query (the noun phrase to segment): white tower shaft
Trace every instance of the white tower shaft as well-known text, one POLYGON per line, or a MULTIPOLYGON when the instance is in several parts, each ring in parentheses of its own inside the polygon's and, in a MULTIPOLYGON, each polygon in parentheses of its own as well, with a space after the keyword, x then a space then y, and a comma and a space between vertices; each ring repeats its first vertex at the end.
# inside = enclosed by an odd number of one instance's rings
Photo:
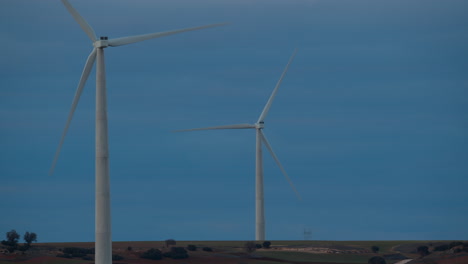
POLYGON ((106 88, 104 57, 104 48, 97 48, 96 80, 96 119, 95 152, 96 156, 95 165, 95 181, 96 186, 95 209, 95 264, 112 264, 112 251, 111 228, 110 197, 109 161, 108 142, 107 111, 106 88))
POLYGON ((264 199, 263 176, 262 151, 262 142, 261 131, 258 127, 256 130, 256 195, 256 241, 265 241, 265 227, 264 206, 264 199))

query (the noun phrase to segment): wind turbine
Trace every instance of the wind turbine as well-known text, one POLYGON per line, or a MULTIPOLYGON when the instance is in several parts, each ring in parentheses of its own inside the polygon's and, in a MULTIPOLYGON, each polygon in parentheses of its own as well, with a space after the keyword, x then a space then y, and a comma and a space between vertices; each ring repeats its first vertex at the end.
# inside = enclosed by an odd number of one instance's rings
POLYGON ((184 32, 213 27, 224 25, 225 24, 215 24, 163 32, 111 39, 104 37, 97 38, 95 32, 85 20, 71 5, 67 0, 62 0, 62 2, 69 12, 92 41, 94 47, 87 60, 78 85, 61 139, 58 147, 49 174, 53 174, 54 169, 69 126, 80 97, 94 63, 97 59, 96 72, 96 99, 95 164, 95 188, 96 193, 95 202, 95 262, 98 264, 112 264, 111 216, 110 211, 110 190, 109 167, 108 139, 106 89, 104 57, 104 48, 120 46, 160 37, 162 37, 184 32))
POLYGON ((256 129, 256 237, 255 235, 257 241, 265 241, 265 227, 264 204, 263 172, 262 149, 262 141, 277 164, 292 188, 298 198, 301 199, 299 194, 288 175, 275 154, 271 146, 265 136, 263 131, 264 127, 264 121, 285 75, 296 53, 296 49, 289 60, 287 65, 282 74, 266 104, 256 123, 252 124, 247 123, 201 128, 178 130, 175 132, 204 130, 225 129, 256 129))

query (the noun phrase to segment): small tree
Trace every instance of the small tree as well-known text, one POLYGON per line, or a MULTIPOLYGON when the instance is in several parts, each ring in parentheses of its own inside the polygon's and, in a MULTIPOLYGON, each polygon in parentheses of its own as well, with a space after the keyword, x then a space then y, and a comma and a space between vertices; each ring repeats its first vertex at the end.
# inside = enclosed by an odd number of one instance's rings
POLYGON ((37 242, 37 237, 36 233, 33 232, 29 233, 31 232, 26 232, 23 237, 24 240, 27 244, 29 248, 32 242, 37 242))
POLYGON ((170 252, 167 252, 163 254, 166 258, 167 257, 174 259, 184 259, 189 257, 186 250, 182 247, 172 247, 170 252))
POLYGON ((435 249, 432 251, 445 251, 451 248, 449 246, 448 244, 442 244, 444 245, 440 245, 433 248, 435 249))
POLYGON ((8 251, 11 253, 18 249, 18 241, 20 237, 20 236, 14 229, 6 233, 6 236, 7 240, 3 240, 1 243, 6 246, 8 251))
POLYGON ((7 241, 9 243, 13 245, 13 244, 17 244, 19 239, 20 239, 20 235, 16 232, 17 231, 13 229, 13 230, 10 231, 6 233, 7 241))
POLYGON ((161 251, 157 249, 152 248, 147 251, 141 254, 140 257, 142 258, 156 260, 161 260, 163 256, 162 255, 161 251))
POLYGON ((176 241, 173 239, 169 239, 165 240, 166 247, 169 247, 171 245, 176 245, 176 241))
POLYGON ((262 245, 263 245, 263 248, 268 249, 270 248, 271 242, 269 241, 264 241, 262 245))
POLYGON ((419 253, 421 257, 422 257, 426 256, 430 254, 427 246, 419 246, 417 249, 418 255, 419 253))
POLYGON ((210 247, 203 247, 202 250, 207 252, 211 252, 214 250, 210 247))
POLYGON ((375 253, 379 252, 380 248, 377 246, 372 246, 371 249, 373 253, 375 253))
POLYGON ((124 259, 125 258, 121 256, 116 254, 113 254, 112 256, 112 260, 115 261, 119 261, 124 259))
POLYGON ((244 245, 245 250, 249 253, 251 253, 255 251, 256 249, 256 243, 252 241, 248 241, 250 242, 246 242, 244 245))
POLYGON ((192 251, 196 251, 197 249, 196 245, 193 245, 191 244, 187 246, 187 250, 192 251))

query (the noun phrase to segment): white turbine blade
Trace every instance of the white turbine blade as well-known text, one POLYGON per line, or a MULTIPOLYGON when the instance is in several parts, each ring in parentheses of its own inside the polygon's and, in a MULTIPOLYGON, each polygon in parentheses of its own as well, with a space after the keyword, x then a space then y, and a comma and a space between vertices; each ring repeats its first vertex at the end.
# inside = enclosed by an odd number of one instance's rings
POLYGON ((94 31, 91 27, 86 21, 72 6, 67 0, 62 0, 62 2, 74 18, 92 41, 95 42, 97 39, 96 35, 94 31))
POLYGON ((259 118, 257 122, 263 122, 269 110, 280 85, 281 85, 283 79, 290 65, 296 54, 297 50, 296 48, 293 53, 289 60, 287 65, 282 74, 273 91, 259 118))
POLYGON ((255 128, 255 125, 249 124, 235 124, 233 125, 228 125, 211 127, 201 128, 188 129, 180 130, 176 130, 172 132, 184 132, 189 131, 206 130, 225 129, 246 129, 255 128))
POLYGON ((228 23, 222 23, 218 24, 214 24, 196 27, 182 29, 170 31, 154 33, 147 34, 135 36, 125 37, 113 39, 109 39, 108 41, 108 45, 111 46, 120 46, 151 39, 161 37, 167 36, 179 33, 196 30, 226 25, 228 23))
POLYGON ((286 172, 274 152, 266 138, 262 130, 260 130, 260 133, 262 140, 272 156, 282 172, 289 183, 291 187, 295 193, 299 200, 301 200, 301 198, 297 190, 286 172))
POLYGON ((48 174, 52 175, 54 171, 63 143, 73 116, 75 110, 79 101, 82 92, 89 75, 94 63, 96 56, 96 49, 93 49, 87 60, 80 80, 76 91, 68 117, 59 145, 56 151, 52 165, 48 174))

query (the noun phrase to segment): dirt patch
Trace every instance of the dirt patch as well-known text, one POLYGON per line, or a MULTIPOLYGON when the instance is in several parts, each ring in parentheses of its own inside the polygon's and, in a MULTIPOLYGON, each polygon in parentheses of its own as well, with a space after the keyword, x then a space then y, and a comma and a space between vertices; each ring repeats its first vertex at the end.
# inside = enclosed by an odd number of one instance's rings
POLYGON ((370 251, 365 249, 360 249, 352 248, 342 249, 323 247, 275 247, 270 250, 286 251, 291 252, 299 252, 317 254, 363 254, 370 253, 370 251))

